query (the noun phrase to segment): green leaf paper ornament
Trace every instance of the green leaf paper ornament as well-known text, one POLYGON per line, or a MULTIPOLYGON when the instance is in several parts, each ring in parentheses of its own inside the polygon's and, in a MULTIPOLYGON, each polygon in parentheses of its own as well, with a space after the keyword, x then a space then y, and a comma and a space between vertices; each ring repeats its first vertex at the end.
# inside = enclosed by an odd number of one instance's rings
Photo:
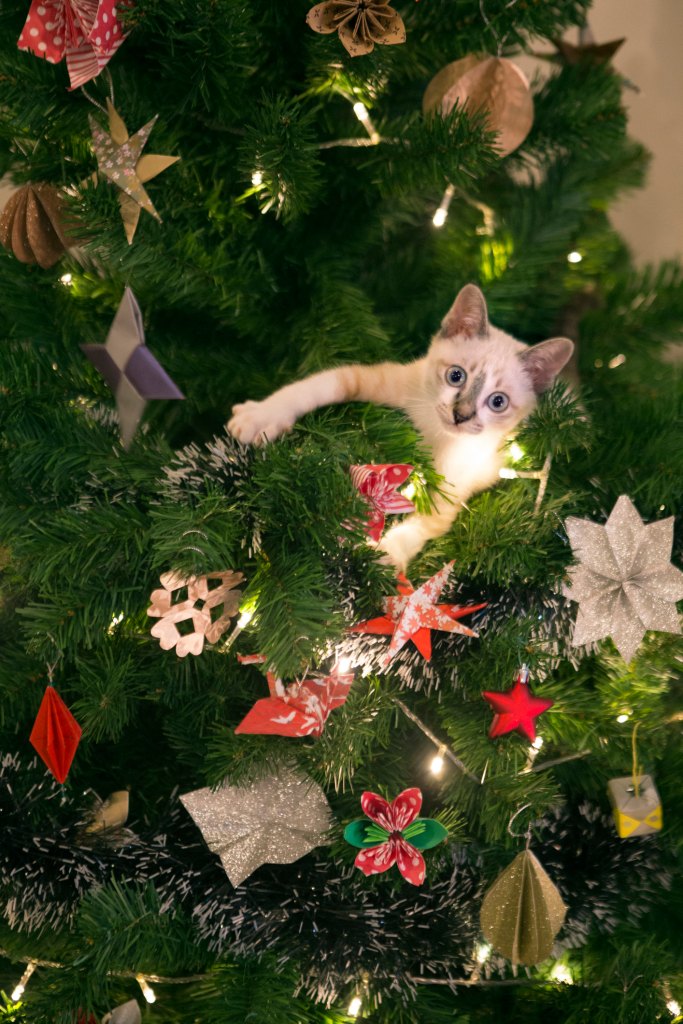
POLYGON ((511 960, 513 964, 538 965, 550 955, 555 938, 563 924, 567 909, 558 890, 534 854, 526 849, 502 872, 487 892, 482 903, 480 918, 483 934, 493 948, 511 960))
MULTIPOLYGON (((420 850, 432 849, 447 838, 448 833, 445 827, 434 819, 418 818, 402 832, 403 837, 412 845, 420 850)), ((346 826, 344 833, 345 840, 351 845, 358 848, 368 848, 387 841, 390 837, 390 833, 378 826, 363 819, 357 819, 346 826)))

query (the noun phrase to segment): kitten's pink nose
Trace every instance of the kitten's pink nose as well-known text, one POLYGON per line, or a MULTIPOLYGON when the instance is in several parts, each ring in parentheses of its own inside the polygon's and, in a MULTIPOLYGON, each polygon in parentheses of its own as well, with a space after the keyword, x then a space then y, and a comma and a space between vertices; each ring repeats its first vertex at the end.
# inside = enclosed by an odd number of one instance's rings
POLYGON ((470 420, 474 417, 475 413, 473 412, 466 416, 461 414, 455 408, 453 411, 453 420, 455 425, 459 425, 470 420))

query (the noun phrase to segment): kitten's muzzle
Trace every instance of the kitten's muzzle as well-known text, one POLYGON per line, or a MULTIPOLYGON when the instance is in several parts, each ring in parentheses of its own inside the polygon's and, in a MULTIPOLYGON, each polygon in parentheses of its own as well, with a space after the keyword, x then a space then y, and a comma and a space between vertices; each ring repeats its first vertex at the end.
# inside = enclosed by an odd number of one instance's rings
POLYGON ((456 426, 458 426, 474 418, 475 414, 475 410, 468 415, 464 415, 454 408, 453 411, 453 421, 456 426))

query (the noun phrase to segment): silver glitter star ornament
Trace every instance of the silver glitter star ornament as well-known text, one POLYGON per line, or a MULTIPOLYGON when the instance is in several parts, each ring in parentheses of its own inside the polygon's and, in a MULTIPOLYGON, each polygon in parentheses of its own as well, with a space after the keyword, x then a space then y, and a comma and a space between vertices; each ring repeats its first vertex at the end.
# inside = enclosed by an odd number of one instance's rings
POLYGON ((622 494, 617 501, 605 525, 574 517, 567 518, 565 525, 573 551, 579 563, 567 570, 571 582, 563 587, 564 595, 579 604, 572 644, 578 647, 609 636, 627 663, 633 658, 647 630, 681 633, 675 601, 683 599, 683 573, 670 563, 674 521, 672 517, 645 525, 628 496, 622 494))
POLYGON ((238 886, 262 864, 290 864, 327 841, 327 834, 332 823, 331 812, 323 790, 307 776, 292 768, 283 768, 278 775, 263 778, 247 786, 225 786, 215 791, 205 788, 180 796, 181 800, 199 828, 209 848, 218 855, 232 885, 238 886))

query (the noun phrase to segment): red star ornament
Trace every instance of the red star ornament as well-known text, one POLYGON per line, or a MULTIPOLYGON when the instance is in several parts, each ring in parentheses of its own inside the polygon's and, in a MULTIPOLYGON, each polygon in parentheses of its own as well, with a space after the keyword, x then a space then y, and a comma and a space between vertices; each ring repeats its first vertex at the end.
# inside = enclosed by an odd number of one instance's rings
POLYGON ((505 693, 484 691, 482 695, 490 705, 495 713, 489 732, 489 738, 496 738, 516 730, 526 736, 532 744, 536 738, 535 719, 555 704, 552 700, 534 697, 520 673, 512 689, 505 693))
POLYGON ((352 628, 351 632, 360 632, 392 635, 391 643, 383 661, 385 667, 410 639, 426 660, 430 660, 432 651, 431 630, 436 629, 451 632, 457 632, 470 637, 478 637, 477 633, 458 622, 459 618, 486 607, 486 603, 466 607, 450 604, 435 604, 446 584, 454 563, 451 561, 416 590, 402 573, 398 578, 399 596, 384 599, 385 615, 366 621, 352 628))

